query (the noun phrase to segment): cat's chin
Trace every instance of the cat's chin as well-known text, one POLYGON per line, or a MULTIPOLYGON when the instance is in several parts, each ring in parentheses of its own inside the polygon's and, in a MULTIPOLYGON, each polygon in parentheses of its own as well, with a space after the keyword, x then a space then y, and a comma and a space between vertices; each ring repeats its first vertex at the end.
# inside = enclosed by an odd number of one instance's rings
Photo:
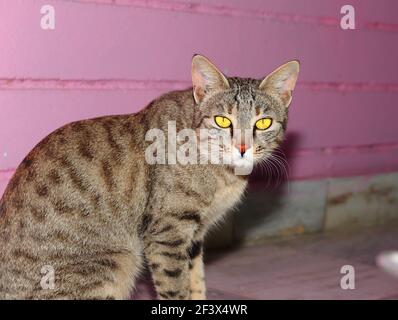
POLYGON ((252 149, 248 149, 244 155, 242 156, 239 151, 235 148, 232 152, 231 159, 232 166, 236 175, 248 175, 252 172, 254 163, 253 162, 253 156, 252 149))
POLYGON ((253 161, 243 158, 239 158, 241 159, 236 159, 232 162, 232 166, 236 175, 250 175, 253 170, 253 161))

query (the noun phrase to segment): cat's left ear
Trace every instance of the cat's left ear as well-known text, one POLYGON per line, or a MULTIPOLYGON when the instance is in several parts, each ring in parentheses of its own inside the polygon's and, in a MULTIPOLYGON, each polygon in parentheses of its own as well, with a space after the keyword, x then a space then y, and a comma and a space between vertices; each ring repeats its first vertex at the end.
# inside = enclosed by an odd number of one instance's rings
POLYGON ((287 108, 290 104, 292 97, 292 92, 294 89, 297 79, 300 65, 298 60, 294 60, 286 63, 278 68, 266 77, 261 83, 259 87, 261 91, 262 90, 266 91, 268 94, 276 96, 283 104, 287 108))
POLYGON ((195 101, 199 104, 208 93, 213 91, 222 90, 228 89, 230 87, 227 78, 219 71, 215 65, 211 63, 208 59, 201 55, 195 55, 192 60, 192 74, 193 92, 195 101))

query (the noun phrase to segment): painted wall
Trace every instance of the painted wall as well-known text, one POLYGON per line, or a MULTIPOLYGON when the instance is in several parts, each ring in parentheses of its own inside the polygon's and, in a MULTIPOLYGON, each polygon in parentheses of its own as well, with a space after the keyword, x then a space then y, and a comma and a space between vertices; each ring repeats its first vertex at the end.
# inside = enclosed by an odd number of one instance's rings
POLYGON ((169 90, 184 88, 190 85, 190 60, 194 52, 209 56, 228 75, 262 77, 288 59, 300 58, 302 69, 292 105, 286 148, 292 178, 306 178, 355 175, 398 170, 398 102, 398 1, 349 0, 356 10, 356 30, 341 30, 340 25, 340 7, 348 2, 341 0, 320 1, 316 0, 191 0, 187 1, 131 0, 0 0, 0 195, 14 170, 27 152, 49 132, 70 121, 107 114, 130 113, 141 109, 154 97, 169 90), (55 30, 42 30, 40 26, 40 7, 46 3, 55 7, 55 30))

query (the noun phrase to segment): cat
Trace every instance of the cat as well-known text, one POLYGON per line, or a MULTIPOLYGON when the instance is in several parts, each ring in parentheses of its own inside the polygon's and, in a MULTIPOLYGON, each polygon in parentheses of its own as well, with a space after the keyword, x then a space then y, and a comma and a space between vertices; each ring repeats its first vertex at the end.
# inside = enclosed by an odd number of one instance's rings
POLYGON ((286 63, 261 80, 224 76, 211 61, 201 55, 195 55, 192 60, 192 88, 168 93, 156 99, 137 114, 108 116, 74 122, 61 127, 42 140, 22 161, 8 185, 0 202, 0 299, 126 299, 130 297, 136 279, 144 268, 148 267, 159 299, 206 299, 203 260, 203 239, 209 228, 240 201, 247 185, 247 175, 236 174, 233 167, 265 161, 282 141, 286 128, 289 107, 299 70, 299 62, 295 60, 286 63), (148 164, 144 154, 151 143, 145 139, 148 130, 157 129, 167 132, 168 121, 175 121, 177 130, 188 128, 198 132, 201 128, 231 136, 232 146, 220 145, 220 155, 230 154, 232 162, 228 164, 148 164), (238 130, 248 130, 252 138, 244 141, 238 130))

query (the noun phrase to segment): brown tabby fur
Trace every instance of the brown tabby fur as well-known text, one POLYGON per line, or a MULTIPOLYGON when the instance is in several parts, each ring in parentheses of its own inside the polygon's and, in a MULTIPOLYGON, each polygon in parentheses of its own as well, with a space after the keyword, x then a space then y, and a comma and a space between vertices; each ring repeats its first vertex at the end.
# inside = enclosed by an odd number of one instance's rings
MULTIPOLYGON (((256 149, 264 159, 280 143, 286 126, 287 112, 292 86, 288 87, 289 97, 270 89, 271 82, 262 88, 259 80, 228 78, 229 88, 194 77, 194 97, 191 89, 169 93, 159 98, 137 114, 129 115, 109 116, 70 123, 50 134, 29 153, 17 169, 0 202, 0 299, 124 299, 130 296, 135 280, 146 263, 149 267, 158 296, 162 299, 205 299, 205 290, 202 251, 203 238, 209 228, 240 200, 247 184, 246 176, 237 176, 229 165, 149 165, 145 160, 145 150, 149 143, 145 141, 145 133, 152 128, 159 128, 167 132, 167 120, 177 121, 177 129, 209 127, 209 119, 222 108, 228 107, 231 118, 242 123, 272 108, 277 126, 273 134, 264 134, 262 143, 257 143, 256 149), (42 289, 43 266, 50 266, 55 270, 54 289, 42 289)), ((196 56, 199 70, 208 76, 222 76, 214 66, 203 57, 196 56)))

